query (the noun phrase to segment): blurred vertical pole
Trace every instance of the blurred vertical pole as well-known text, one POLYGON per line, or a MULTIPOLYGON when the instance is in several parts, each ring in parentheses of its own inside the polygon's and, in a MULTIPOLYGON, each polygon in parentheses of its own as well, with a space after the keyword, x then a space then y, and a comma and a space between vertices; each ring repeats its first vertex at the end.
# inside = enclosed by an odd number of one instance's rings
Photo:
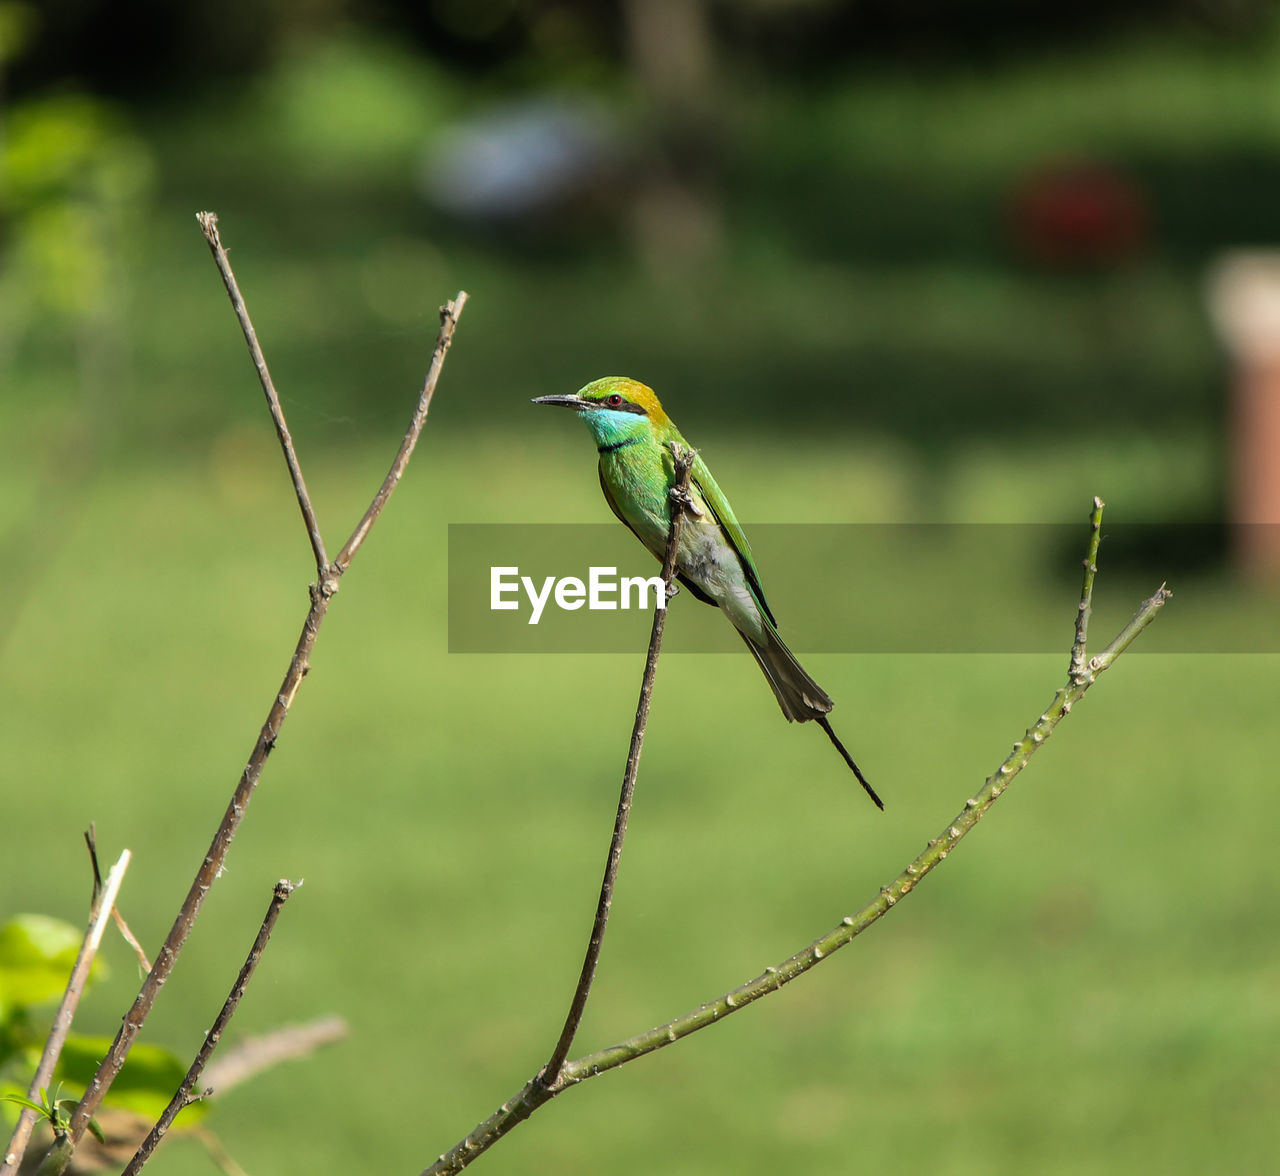
POLYGON ((629 63, 645 104, 650 134, 649 154, 635 188, 633 215, 637 242, 646 261, 658 272, 680 270, 710 259, 719 248, 721 227, 716 184, 717 129, 714 52, 707 0, 624 0, 623 7, 629 63))
POLYGON ((1210 273, 1208 292, 1211 317, 1227 349, 1233 367, 1229 465, 1232 522, 1235 526, 1234 556, 1242 574, 1257 583, 1280 587, 1280 251, 1251 251, 1225 255, 1210 273))

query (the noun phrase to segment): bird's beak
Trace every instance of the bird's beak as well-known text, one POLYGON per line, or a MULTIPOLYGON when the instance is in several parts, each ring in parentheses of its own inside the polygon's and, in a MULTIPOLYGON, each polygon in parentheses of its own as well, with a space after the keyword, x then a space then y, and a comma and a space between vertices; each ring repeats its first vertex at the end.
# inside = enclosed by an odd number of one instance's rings
POLYGON ((573 395, 550 395, 532 399, 531 403, 564 407, 580 410, 590 407, 592 403, 575 394, 573 395))

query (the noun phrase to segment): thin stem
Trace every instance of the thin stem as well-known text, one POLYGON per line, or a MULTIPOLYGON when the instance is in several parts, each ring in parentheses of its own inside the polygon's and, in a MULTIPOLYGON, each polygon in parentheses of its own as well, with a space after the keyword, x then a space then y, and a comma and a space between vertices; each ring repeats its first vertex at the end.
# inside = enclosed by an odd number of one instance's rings
MULTIPOLYGON (((144 950, 117 907, 112 907, 111 916, 120 934, 134 951, 143 972, 150 970, 151 964, 144 950)), ((94 883, 93 897, 95 902, 102 885, 102 881, 96 846, 96 822, 90 822, 89 829, 85 831, 84 837, 90 857, 94 883)))
MULTIPOLYGON (((101 886, 96 886, 87 928, 40 1060, 28 1090, 28 1098, 34 1101, 39 1098, 41 1090, 48 1089, 61 1052, 67 1038, 90 971, 131 857, 130 850, 124 850, 101 886)), ((10 1176, 18 1170, 37 1119, 36 1111, 23 1107, 0 1168, 0 1176, 10 1176)))
POLYGON ((1090 671, 1096 675, 1106 670, 1115 660, 1137 637, 1154 618, 1156 614, 1173 594, 1163 583, 1153 595, 1140 605, 1133 616, 1120 632, 1101 653, 1090 659, 1089 664, 1090 671))
POLYGON ((688 499, 688 482, 695 453, 673 445, 674 481, 669 497, 670 525, 662 566, 663 598, 655 608, 650 638, 613 832, 592 929, 580 975, 562 1031, 551 1056, 540 1076, 543 1085, 554 1089, 581 1021, 599 960, 618 874, 648 720, 652 693, 665 625, 667 603, 675 571, 679 537, 688 499))
POLYGON ((102 886, 102 877, 97 853, 96 840, 96 822, 91 821, 89 827, 83 835, 90 857, 91 869, 93 876, 93 886, 91 904, 96 902, 102 886))
POLYGON ((242 331, 261 384, 287 465, 312 548, 318 575, 322 581, 326 579, 329 563, 316 515, 310 500, 291 435, 263 353, 220 237, 217 215, 212 212, 197 213, 197 219, 217 265, 242 331))
MULTIPOLYGON (((562 1076, 565 1085, 584 1080, 663 1047, 724 1018, 804 974, 873 925, 935 869, 990 808, 1101 673, 1112 663, 1114 658, 1096 666, 1088 682, 1062 687, 1042 714, 975 796, 967 801, 964 808, 877 897, 802 950, 748 982, 683 1015, 621 1043, 567 1063, 562 1076)), ((1162 588, 1145 601, 1121 635, 1129 634, 1125 648, 1153 618, 1171 594, 1162 588)))
MULTIPOLYGON (((247 763, 237 783, 230 802, 170 930, 131 1008, 127 1011, 110 1049, 99 1065, 71 1119, 66 1141, 73 1150, 117 1075, 178 958, 215 880, 220 874, 227 855, 299 687, 308 671, 317 635, 332 598, 313 584, 310 589, 311 605, 280 690, 276 694, 247 763)), ((48 1173, 65 1171, 65 1164, 48 1168, 48 1173)), ((64 1149, 59 1145, 51 1155, 64 1149)), ((41 1176, 47 1173, 42 1164, 41 1176)))
POLYGON ((1097 570, 1097 562, 1102 514, 1105 505, 1100 497, 1094 496, 1090 518, 1090 534, 1086 556, 1083 561, 1083 574, 1081 595, 1077 610, 1074 642, 1072 647, 1069 670, 1069 678, 1072 683, 1079 683, 1086 673, 1085 662, 1088 629, 1091 616, 1093 588, 1097 570))
POLYGON ((250 951, 224 1004, 175 1094, 120 1176, 135 1176, 142 1168, 180 1111, 193 1101, 191 1093, 220 1040, 221 1036, 234 1014, 269 940, 282 907, 296 888, 296 884, 283 879, 276 884, 271 901, 250 951))
POLYGON ((455 298, 440 308, 441 326, 428 370, 410 426, 379 490, 334 562, 334 570, 339 576, 345 571, 383 509, 403 474, 425 422, 445 358, 451 344, 457 321, 468 299, 466 291, 459 291, 455 298))
MULTIPOLYGON (((679 1017, 615 1045, 563 1064, 553 1088, 543 1084, 539 1075, 428 1168, 421 1176, 449 1176, 459 1172, 546 1102, 564 1089, 659 1049, 719 1021, 803 975, 888 913, 943 861, 995 802, 1096 680, 1154 618, 1171 594, 1163 584, 1138 610, 1105 651, 1087 662, 1088 671, 1078 676, 1073 672, 1049 705, 978 792, 966 802, 963 809, 889 885, 854 914, 845 917, 835 928, 757 977, 679 1017)), ((1087 615, 1092 596, 1102 502, 1095 498, 1089 552, 1077 616, 1087 615)), ((1083 631, 1077 626, 1077 641, 1087 638, 1087 619, 1083 631)))
MULTIPOLYGON (((297 692, 310 669, 311 654, 337 584, 359 545, 354 536, 344 549, 345 563, 328 566, 310 506, 298 471, 294 482, 319 566, 318 582, 310 586, 310 605, 290 663, 229 804, 171 928, 115 1038, 72 1115, 66 1136, 55 1145, 41 1166, 40 1176, 56 1176, 66 1170, 75 1148, 122 1066, 161 990, 168 979, 214 881, 220 875, 229 850, 297 692)), ((216 215, 202 212, 198 219, 209 242, 264 386, 291 472, 297 467, 280 403, 270 384, 252 326, 225 253, 217 242, 216 215)), ((376 519, 400 476, 426 417, 422 399, 389 477, 358 530, 361 541, 376 519)), ((430 400, 452 333, 457 311, 467 295, 459 294, 437 340, 423 397, 430 400)))
POLYGON ((564 1063, 583 1014, 599 958, 611 906, 635 785, 665 623, 665 613, 672 591, 678 541, 684 513, 690 506, 687 488, 695 452, 671 446, 676 475, 670 497, 671 524, 662 566, 664 597, 655 613, 615 824, 590 939, 567 1018, 549 1062, 520 1091, 422 1174, 457 1173, 564 1088, 564 1063))
POLYGON ((330 1015, 299 1024, 284 1025, 262 1034, 241 1038, 231 1050, 224 1050, 206 1069, 205 1078, 220 1096, 256 1075, 286 1061, 306 1056, 325 1045, 342 1039, 348 1035, 349 1027, 341 1017, 330 1015))

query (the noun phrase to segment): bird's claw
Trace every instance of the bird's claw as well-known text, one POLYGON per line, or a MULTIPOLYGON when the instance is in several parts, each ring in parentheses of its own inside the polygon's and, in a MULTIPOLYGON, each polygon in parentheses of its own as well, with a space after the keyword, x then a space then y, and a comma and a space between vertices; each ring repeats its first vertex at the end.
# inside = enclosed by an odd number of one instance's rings
POLYGON ((669 499, 672 504, 688 514, 698 518, 705 518, 705 513, 697 503, 687 489, 674 485, 669 491, 669 499))

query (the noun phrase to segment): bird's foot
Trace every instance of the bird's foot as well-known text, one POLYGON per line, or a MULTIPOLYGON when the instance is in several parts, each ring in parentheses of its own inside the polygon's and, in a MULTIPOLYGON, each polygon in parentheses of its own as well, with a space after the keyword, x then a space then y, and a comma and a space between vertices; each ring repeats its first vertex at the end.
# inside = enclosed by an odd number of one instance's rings
POLYGON ((669 501, 681 510, 697 518, 705 518, 705 513, 695 500, 687 489, 676 486, 669 490, 669 501))

